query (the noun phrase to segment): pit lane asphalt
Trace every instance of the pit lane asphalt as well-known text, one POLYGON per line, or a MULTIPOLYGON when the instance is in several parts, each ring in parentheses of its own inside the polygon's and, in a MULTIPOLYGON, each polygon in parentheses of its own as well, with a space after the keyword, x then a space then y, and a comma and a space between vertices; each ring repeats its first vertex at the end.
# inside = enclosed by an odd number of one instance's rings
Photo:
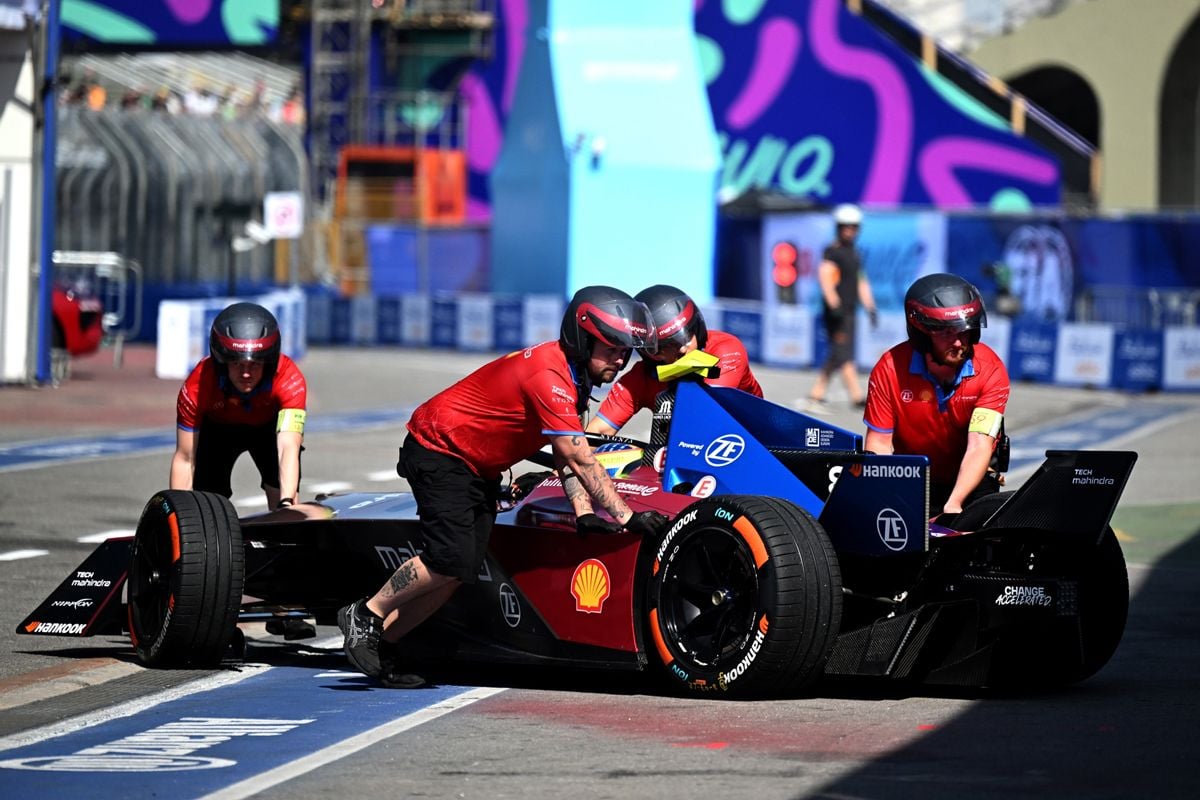
MULTIPOLYGON (((1193 769, 1200 751, 1194 732, 1200 662, 1200 617, 1196 612, 1200 565, 1200 461, 1194 453, 1200 397, 1181 395, 1147 396, 1017 385, 1007 417, 1016 448, 1055 429, 1088 433, 1088 420, 1105 420, 1100 442, 1141 453, 1116 519, 1137 589, 1125 638, 1112 663, 1091 680, 1063 692, 1033 697, 1004 698, 898 694, 872 687, 822 686, 811 698, 751 703, 686 700, 658 695, 629 677, 537 672, 457 675, 466 686, 501 686, 507 690, 265 789, 257 797, 319 797, 352 790, 423 796, 652 797, 681 793, 734 797, 959 797, 963 796, 1192 797, 1198 791, 1193 769), (1117 422, 1135 415, 1143 424, 1121 433, 1117 422)), ((0 737, 181 686, 213 673, 147 671, 133 664, 123 640, 15 637, 14 627, 93 547, 75 542, 80 535, 132 527, 147 497, 165 481, 169 448, 0 473, 0 552, 43 549, 47 556, 0 562, 0 737)), ((0 388, 0 444, 127 431, 171 431, 176 382, 154 379, 144 352, 130 347, 120 371, 101 356, 77 364, 75 378, 57 389, 0 388)), ((301 364, 310 382, 312 417, 414 405, 456 379, 489 356, 426 351, 317 349, 301 364)), ((358 490, 402 488, 400 479, 388 477, 403 430, 399 423, 369 430, 309 433, 304 464, 305 486, 340 481, 358 490)), ((321 670, 337 670, 343 663, 336 652, 303 655, 310 649, 253 631, 248 658, 286 670, 315 657, 321 670)), ((756 369, 768 397, 784 404, 807 393, 812 372, 756 369)), ((836 393, 831 422, 861 431, 857 416, 836 393)), ((257 495, 249 469, 239 466, 234 499, 257 495)), ((304 688, 277 707, 280 718, 305 707, 304 688)), ((631 435, 645 436, 645 424, 635 422, 631 435)), ((0 769, 0 788, 12 776, 0 769)))

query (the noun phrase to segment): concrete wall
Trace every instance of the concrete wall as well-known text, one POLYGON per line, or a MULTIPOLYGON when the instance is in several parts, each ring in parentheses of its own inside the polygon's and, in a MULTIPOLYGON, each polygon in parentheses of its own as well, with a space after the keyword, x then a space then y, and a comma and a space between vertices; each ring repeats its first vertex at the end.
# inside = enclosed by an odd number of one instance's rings
POLYGON ((1100 194, 1102 210, 1154 210, 1159 206, 1160 101, 1167 65, 1182 35, 1200 13, 1196 0, 1151 0, 1137 3, 1126 0, 1092 0, 1072 5, 1058 15, 1032 20, 1014 33, 989 40, 970 53, 971 60, 990 73, 1007 80, 1041 67, 1060 67, 1074 71, 1084 78, 1096 93, 1100 111, 1100 131, 1103 166, 1100 194))

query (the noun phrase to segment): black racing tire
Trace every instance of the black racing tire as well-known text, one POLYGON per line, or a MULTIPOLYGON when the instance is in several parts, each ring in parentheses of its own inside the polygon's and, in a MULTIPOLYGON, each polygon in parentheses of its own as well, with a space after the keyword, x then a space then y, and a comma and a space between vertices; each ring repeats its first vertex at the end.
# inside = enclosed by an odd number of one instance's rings
POLYGON ((1108 526, 1097 545, 1081 554, 1075 553, 1061 566, 1065 574, 1074 575, 1077 581, 1076 598, 1079 623, 1067 630, 1055 628, 1031 632, 1003 649, 993 666, 990 684, 995 688, 1015 690, 1051 690, 1083 681, 1101 670, 1113 656, 1122 639, 1128 617, 1129 587, 1127 567, 1120 545, 1112 528, 1108 526))
POLYGON ((690 694, 701 696, 717 693, 732 697, 783 696, 796 694, 820 676, 839 632, 842 607, 842 587, 838 559, 826 532, 811 515, 788 501, 765 497, 733 495, 703 499, 682 511, 656 548, 646 595, 649 640, 665 672, 690 694))
POLYGON ((128 578, 128 623, 131 640, 140 661, 148 666, 163 668, 210 667, 219 664, 236 632, 245 576, 245 559, 239 520, 228 498, 208 492, 166 490, 153 496, 143 511, 136 530, 128 578))

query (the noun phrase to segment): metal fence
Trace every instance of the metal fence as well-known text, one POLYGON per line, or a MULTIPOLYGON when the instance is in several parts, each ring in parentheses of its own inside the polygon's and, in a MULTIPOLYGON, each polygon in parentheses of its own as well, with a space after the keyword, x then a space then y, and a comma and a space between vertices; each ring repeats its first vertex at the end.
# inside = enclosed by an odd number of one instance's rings
POLYGON ((59 115, 57 247, 62 250, 115 252, 142 265, 146 282, 177 283, 243 280, 264 283, 274 278, 273 248, 235 252, 230 244, 249 221, 262 222, 263 196, 271 191, 299 191, 306 195, 306 161, 299 127, 276 123, 262 115, 230 120, 142 110, 93 110, 77 107, 62 107, 59 115))
POLYGON ((52 256, 56 279, 75 288, 83 295, 100 299, 104 307, 101 322, 105 340, 113 346, 115 365, 120 366, 123 359, 123 344, 127 338, 135 337, 140 331, 144 287, 142 272, 139 263, 114 252, 64 251, 55 250, 52 256))
POLYGON ((1200 318, 1200 288, 1144 288, 1100 285, 1083 287, 1075 299, 1074 321, 1106 323, 1129 329, 1161 329, 1167 326, 1195 326, 1200 318))

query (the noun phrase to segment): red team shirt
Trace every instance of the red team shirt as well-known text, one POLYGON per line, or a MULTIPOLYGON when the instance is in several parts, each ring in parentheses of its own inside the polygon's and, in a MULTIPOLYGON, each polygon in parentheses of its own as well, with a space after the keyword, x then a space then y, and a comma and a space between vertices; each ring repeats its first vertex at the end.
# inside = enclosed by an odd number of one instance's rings
POLYGON ((964 364, 956 384, 947 396, 938 382, 926 371, 924 357, 913 349, 910 343, 904 342, 890 349, 879 361, 870 373, 868 398, 863 420, 870 429, 893 436, 894 451, 898 454, 917 454, 929 456, 931 466, 931 482, 944 485, 954 485, 966 449, 967 433, 973 411, 977 408, 991 409, 1003 415, 1009 395, 1010 384, 1006 369, 997 354, 985 344, 975 344, 973 357, 964 364))
MULTIPOLYGON (((656 397, 667 388, 668 384, 658 380, 650 370, 638 366, 627 372, 616 381, 596 414, 608 424, 618 430, 642 408, 653 408, 656 397)), ((762 389, 750 370, 748 357, 745 347, 737 337, 725 332, 713 330, 709 331, 704 351, 719 358, 720 377, 705 380, 708 384, 738 388, 761 398, 763 394, 762 389)))
POLYGON ((572 371, 557 341, 550 341, 500 357, 436 395, 417 408, 407 426, 412 436, 424 447, 462 460, 481 477, 493 479, 517 462, 537 451, 545 444, 547 436, 583 434, 577 403, 577 392, 572 371))
POLYGON ((275 376, 267 387, 263 381, 244 401, 231 385, 229 394, 222 390, 221 383, 227 383, 225 367, 208 357, 203 358, 186 379, 177 397, 177 426, 183 430, 197 431, 205 420, 224 425, 246 425, 250 426, 275 425, 280 409, 306 409, 306 381, 299 369, 288 356, 281 354, 275 376))

